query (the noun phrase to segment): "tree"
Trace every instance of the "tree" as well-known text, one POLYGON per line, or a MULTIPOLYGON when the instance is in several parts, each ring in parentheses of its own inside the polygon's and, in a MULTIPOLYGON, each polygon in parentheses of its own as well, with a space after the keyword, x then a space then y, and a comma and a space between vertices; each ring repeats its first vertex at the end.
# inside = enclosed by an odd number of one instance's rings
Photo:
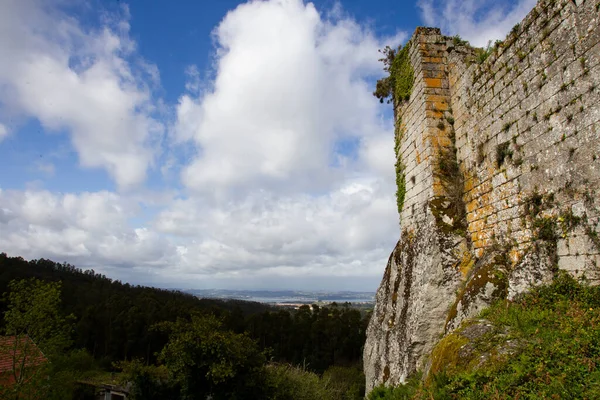
POLYGON ((4 314, 4 346, 0 347, 0 352, 12 359, 11 386, 2 388, 1 394, 6 397, 10 396, 15 399, 30 398, 42 398, 42 393, 46 393, 48 384, 43 382, 42 378, 46 376, 47 370, 43 364, 47 360, 61 355, 70 344, 71 325, 68 318, 63 317, 60 312, 60 282, 46 283, 33 278, 29 280, 13 280, 8 284, 9 291, 4 294, 3 298, 7 305, 7 310, 4 314))
POLYGON ((181 398, 186 400, 203 399, 210 395, 214 400, 225 399, 249 399, 262 398, 265 358, 263 353, 259 351, 255 342, 245 334, 238 334, 223 329, 221 321, 212 315, 193 315, 190 321, 179 319, 174 323, 168 322, 160 325, 160 329, 170 332, 169 341, 159 355, 159 360, 165 363, 170 377, 181 386, 181 398))

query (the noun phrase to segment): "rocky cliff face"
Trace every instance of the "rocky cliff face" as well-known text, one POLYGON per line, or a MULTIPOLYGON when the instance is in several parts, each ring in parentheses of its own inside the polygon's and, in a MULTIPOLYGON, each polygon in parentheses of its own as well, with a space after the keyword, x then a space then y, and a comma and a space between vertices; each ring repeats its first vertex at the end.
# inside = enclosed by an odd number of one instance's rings
POLYGON ((489 55, 456 39, 442 36, 436 28, 418 28, 394 63, 397 172, 399 209, 401 216, 401 238, 388 261, 366 337, 364 360, 368 391, 378 384, 396 385, 418 369, 427 372, 428 357, 436 341, 498 298, 512 298, 537 284, 550 281, 559 268, 597 283, 600 260, 600 205, 597 194, 600 184, 600 5, 589 0, 540 1, 521 24, 517 25, 503 43, 496 45, 489 55))

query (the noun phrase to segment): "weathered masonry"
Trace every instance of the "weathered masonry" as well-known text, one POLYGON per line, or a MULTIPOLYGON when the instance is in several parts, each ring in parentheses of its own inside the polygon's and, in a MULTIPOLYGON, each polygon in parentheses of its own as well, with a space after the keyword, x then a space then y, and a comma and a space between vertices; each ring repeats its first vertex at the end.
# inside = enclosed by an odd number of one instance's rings
POLYGON ((439 338, 497 298, 512 298, 530 287, 550 280, 558 268, 597 283, 600 276, 600 198, 600 27, 600 0, 542 0, 502 43, 497 44, 488 54, 454 38, 444 37, 437 28, 418 28, 401 53, 407 60, 396 73, 413 79, 408 93, 395 97, 397 173, 399 205, 401 212, 401 238, 391 255, 378 293, 376 306, 368 330, 364 358, 368 390, 379 384, 399 384, 417 369, 427 371, 428 354, 439 338))

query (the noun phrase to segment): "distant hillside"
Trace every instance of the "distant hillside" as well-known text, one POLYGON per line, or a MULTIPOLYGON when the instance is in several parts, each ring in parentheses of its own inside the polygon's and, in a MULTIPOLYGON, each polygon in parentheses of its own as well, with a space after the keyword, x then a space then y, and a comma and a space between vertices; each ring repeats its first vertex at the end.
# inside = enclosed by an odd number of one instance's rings
POLYGON ((183 291, 202 298, 225 299, 234 299, 256 301, 268 303, 291 302, 309 304, 321 302, 334 302, 343 303, 348 302, 353 303, 374 302, 375 292, 332 291, 311 291, 305 290, 301 291, 291 290, 237 290, 215 289, 189 289, 183 291))
MULTIPOLYGON (((246 333, 255 340, 261 350, 267 351, 271 360, 305 366, 309 370, 321 373, 333 365, 360 365, 366 329, 370 316, 370 310, 359 310, 345 304, 310 307, 305 305, 296 310, 276 308, 262 303, 237 300, 201 299, 191 294, 178 291, 136 286, 114 280, 90 270, 84 271, 66 263, 61 264, 45 259, 27 261, 20 257, 10 257, 0 252, 0 293, 6 293, 10 280, 35 278, 45 281, 62 281, 62 312, 75 315, 74 348, 85 348, 105 368, 110 369, 113 361, 140 358, 150 363, 156 363, 156 354, 162 350, 169 339, 166 334, 153 328, 156 324, 181 318, 189 320, 193 314, 211 314, 222 320, 222 328, 237 333, 246 333)), ((6 304, 0 302, 0 314, 5 311, 6 304)))
MULTIPOLYGON (((96 359, 105 359, 108 365, 110 361, 135 358, 154 359, 154 354, 162 349, 167 340, 166 336, 151 329, 154 324, 163 321, 174 321, 179 317, 187 317, 194 312, 215 314, 224 318, 226 327, 236 332, 243 332, 245 317, 270 310, 269 306, 261 303, 231 300, 199 299, 192 295, 177 291, 131 285, 114 280, 90 270, 84 271, 69 264, 43 259, 27 261, 20 257, 9 257, 4 253, 0 253, 0 293, 6 292, 8 284, 13 279, 37 278, 46 281, 62 281, 62 301, 65 314, 73 314, 76 319, 76 347, 86 348, 96 359)), ((0 314, 5 311, 5 304, 0 302, 0 314)))

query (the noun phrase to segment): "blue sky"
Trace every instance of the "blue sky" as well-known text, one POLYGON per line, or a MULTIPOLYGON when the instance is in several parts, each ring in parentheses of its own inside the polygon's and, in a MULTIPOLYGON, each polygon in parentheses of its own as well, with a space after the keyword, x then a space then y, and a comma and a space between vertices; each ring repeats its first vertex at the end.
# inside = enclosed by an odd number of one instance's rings
POLYGON ((166 287, 279 288, 304 289, 375 290, 399 232, 394 193, 391 110, 371 95, 375 80, 382 74, 376 49, 405 42, 417 25, 439 26, 448 35, 459 34, 477 46, 502 37, 536 4, 533 0, 509 1, 335 1, 269 0, 248 2, 232 1, 148 1, 8 0, 0 3, 0 251, 29 258, 49 258, 102 272, 117 279, 166 287))

